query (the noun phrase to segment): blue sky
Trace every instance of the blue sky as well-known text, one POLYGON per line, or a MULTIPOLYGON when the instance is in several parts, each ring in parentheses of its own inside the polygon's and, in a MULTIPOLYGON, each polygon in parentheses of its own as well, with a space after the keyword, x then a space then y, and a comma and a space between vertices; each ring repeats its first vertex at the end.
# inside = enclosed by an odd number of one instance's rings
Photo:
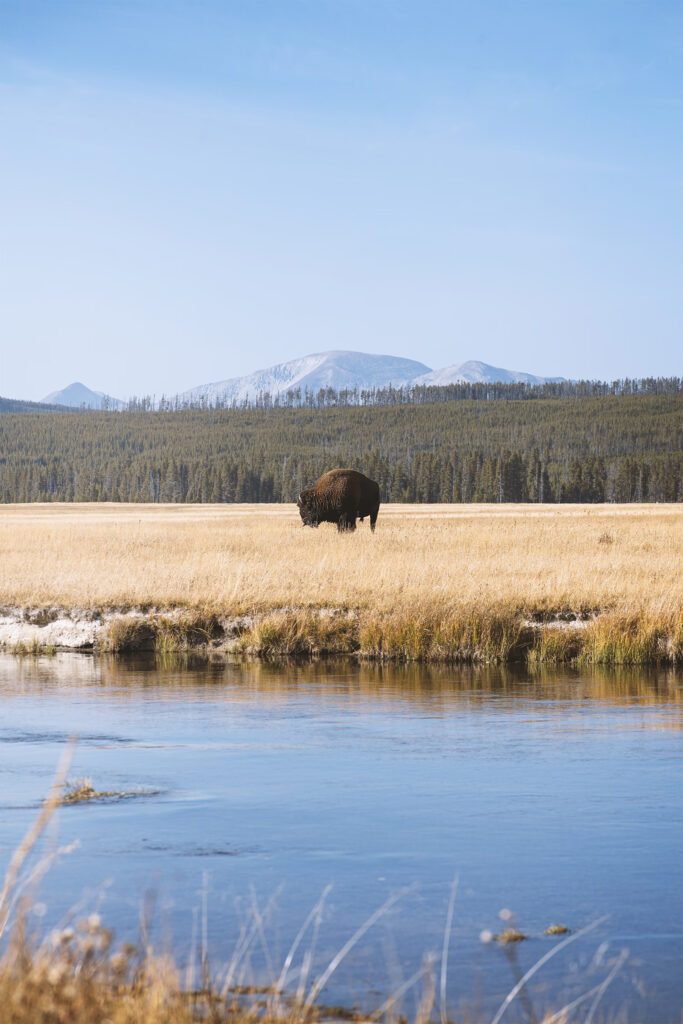
POLYGON ((540 374, 605 378, 683 373, 683 118, 683 17, 680 3, 653 0, 192 0, 0 0, 0 394, 35 399, 76 379, 118 396, 170 393, 312 352, 336 347, 404 355, 437 367, 471 358, 540 374))

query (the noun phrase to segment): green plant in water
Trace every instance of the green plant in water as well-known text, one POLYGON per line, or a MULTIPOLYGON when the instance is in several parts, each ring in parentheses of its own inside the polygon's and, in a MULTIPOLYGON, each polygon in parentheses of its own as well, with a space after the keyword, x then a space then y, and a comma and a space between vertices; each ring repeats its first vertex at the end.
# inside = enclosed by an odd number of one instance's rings
POLYGON ((91 778, 79 778, 70 782, 66 782, 64 786, 61 798, 61 803, 66 805, 90 801, 94 799, 111 797, 120 795, 113 791, 96 791, 93 786, 91 778))
POLYGON ((10 652, 16 656, 52 656, 56 654, 56 646, 49 644, 43 644, 36 636, 27 642, 23 641, 19 641, 10 647, 10 652))
POLYGON ((529 936, 513 927, 506 929, 502 932, 494 936, 495 941, 503 945, 507 945, 511 943, 515 943, 527 940, 529 936))
POLYGON ((60 803, 67 805, 76 804, 101 799, 121 799, 133 797, 157 795, 158 790, 120 790, 98 791, 93 787, 91 778, 79 778, 69 782, 65 782, 61 794, 60 803))

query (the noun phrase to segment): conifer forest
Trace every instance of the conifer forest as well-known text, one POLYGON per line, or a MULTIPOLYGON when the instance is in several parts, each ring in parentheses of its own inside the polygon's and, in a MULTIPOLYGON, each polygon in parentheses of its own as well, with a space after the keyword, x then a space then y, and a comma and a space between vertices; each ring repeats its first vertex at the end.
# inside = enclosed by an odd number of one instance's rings
POLYGON ((338 466, 355 467, 379 482, 384 502, 674 502, 683 500, 683 382, 676 378, 602 384, 569 382, 532 387, 522 384, 472 384, 365 392, 290 393, 275 400, 263 395, 252 405, 187 407, 173 401, 134 400, 124 411, 60 411, 0 399, 0 502, 62 501, 167 502, 290 502, 325 471, 338 466))

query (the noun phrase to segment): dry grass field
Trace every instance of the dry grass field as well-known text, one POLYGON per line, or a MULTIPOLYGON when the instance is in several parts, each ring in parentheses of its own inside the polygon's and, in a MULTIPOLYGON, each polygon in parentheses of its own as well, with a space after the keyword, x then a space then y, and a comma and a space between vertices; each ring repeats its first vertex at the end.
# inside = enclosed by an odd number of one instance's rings
MULTIPOLYGON (((317 623, 309 649, 361 649, 364 654, 412 657, 464 657, 475 654, 505 659, 516 646, 523 623, 572 619, 592 620, 581 632, 582 651, 598 620, 613 638, 637 635, 637 651, 604 653, 607 660, 678 660, 683 642, 683 508, 679 505, 571 506, 485 505, 383 506, 374 535, 365 521, 354 534, 340 534, 328 523, 315 530, 302 527, 294 505, 38 505, 0 505, 0 605, 15 607, 187 609, 213 615, 260 614, 260 634, 250 636, 251 647, 287 653, 306 646, 302 638, 317 623), (312 615, 317 610, 353 611, 357 617, 312 615)), ((549 661, 575 656, 579 629, 558 625, 544 631, 544 644, 535 643, 535 657, 549 661)), ((593 642, 593 660, 600 660, 593 642)))

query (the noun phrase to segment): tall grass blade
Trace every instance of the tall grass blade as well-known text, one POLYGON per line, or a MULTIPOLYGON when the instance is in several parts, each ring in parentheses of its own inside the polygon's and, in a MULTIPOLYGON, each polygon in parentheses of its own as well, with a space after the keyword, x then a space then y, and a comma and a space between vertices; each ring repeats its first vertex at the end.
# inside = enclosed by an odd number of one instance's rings
POLYGON ((440 1012, 441 1024, 447 1024, 446 1011, 446 999, 448 955, 455 901, 459 882, 458 876, 456 876, 451 886, 451 890, 444 933, 444 937, 441 960, 440 985, 440 1012))
POLYGON ((315 918, 320 918, 326 900, 333 886, 327 885, 323 891, 321 897, 309 913, 296 936, 290 948, 283 964, 281 972, 276 983, 276 992, 279 993, 284 989, 289 972, 296 952, 311 922, 315 918))
POLYGON ((392 994, 377 1010, 372 1013, 372 1019, 376 1019, 380 1018, 408 991, 429 971, 433 968, 433 960, 426 963, 422 964, 420 968, 395 990, 392 994))
POLYGON ((565 947, 596 928, 607 920, 607 914, 562 941, 542 957, 529 969, 508 994, 490 1024, 498 1024, 509 1006, 526 983, 540 968, 565 947))
POLYGON ((324 986, 329 978, 350 951, 363 936, 392 906, 396 904, 409 889, 403 889, 387 899, 383 905, 374 912, 360 928, 356 931, 335 956, 326 969, 313 985, 303 1007, 304 1012, 308 1012, 320 991, 324 986))
POLYGON ((628 951, 622 950, 619 957, 608 975, 599 987, 584 1024, 591 1024, 595 1013, 600 1002, 605 992, 620 969, 628 957, 628 951))
POLYGON ((60 803, 62 791, 74 753, 76 741, 72 737, 68 742, 66 748, 61 757, 53 781, 51 789, 33 823, 11 857, 0 895, 0 941, 2 940, 10 914, 10 897, 22 867, 38 839, 60 803))
POLYGON ((623 950, 609 975, 603 981, 560 1009, 551 1016, 545 1018, 543 1024, 565 1024, 567 1013, 586 1002, 594 996, 595 1000, 584 1023, 589 1024, 602 996, 618 971, 628 957, 627 951, 623 950))

